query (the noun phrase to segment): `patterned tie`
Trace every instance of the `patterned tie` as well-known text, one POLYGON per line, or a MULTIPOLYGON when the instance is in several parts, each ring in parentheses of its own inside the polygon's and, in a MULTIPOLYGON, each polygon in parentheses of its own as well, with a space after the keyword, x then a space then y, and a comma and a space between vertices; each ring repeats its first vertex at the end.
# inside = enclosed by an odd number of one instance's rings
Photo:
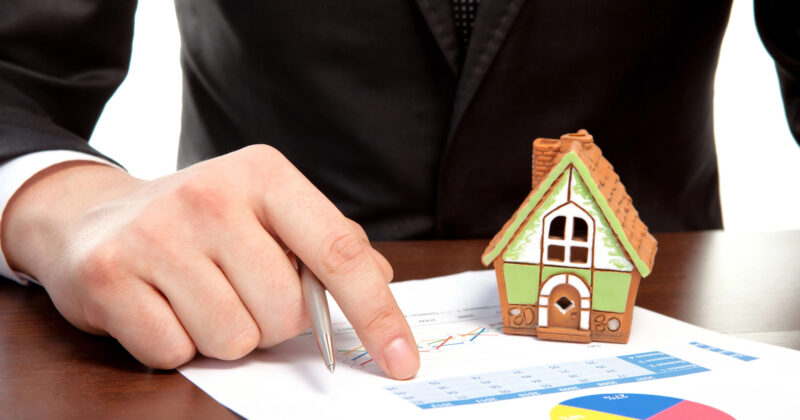
POLYGON ((459 56, 462 64, 466 53, 472 31, 480 0, 452 0, 453 4, 454 18, 459 46, 459 56))

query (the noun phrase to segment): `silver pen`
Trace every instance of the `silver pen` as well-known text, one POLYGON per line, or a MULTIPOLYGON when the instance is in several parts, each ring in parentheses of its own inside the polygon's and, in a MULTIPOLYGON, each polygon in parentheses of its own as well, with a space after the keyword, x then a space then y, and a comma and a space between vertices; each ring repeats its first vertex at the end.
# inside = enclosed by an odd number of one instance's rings
POLYGON ((297 262, 301 283, 303 296, 306 308, 311 318, 312 324, 312 330, 327 368, 332 374, 334 371, 335 363, 330 315, 325 290, 323 285, 313 272, 298 259, 297 262))

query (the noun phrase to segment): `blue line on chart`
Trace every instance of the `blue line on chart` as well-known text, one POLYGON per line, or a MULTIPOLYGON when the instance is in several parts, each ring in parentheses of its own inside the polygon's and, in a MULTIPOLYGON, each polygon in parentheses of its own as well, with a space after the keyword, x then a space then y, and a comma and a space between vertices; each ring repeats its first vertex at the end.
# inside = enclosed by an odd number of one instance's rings
POLYGON ((470 341, 474 341, 477 337, 485 331, 486 331, 486 328, 483 328, 473 336, 470 340, 470 341))

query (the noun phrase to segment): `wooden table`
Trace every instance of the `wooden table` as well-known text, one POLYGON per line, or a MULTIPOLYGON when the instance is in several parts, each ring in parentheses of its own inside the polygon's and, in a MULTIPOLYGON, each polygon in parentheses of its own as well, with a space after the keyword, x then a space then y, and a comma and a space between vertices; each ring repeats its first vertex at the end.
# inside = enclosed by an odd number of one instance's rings
MULTIPOLYGON (((80 418, 93 417, 138 418, 236 418, 234 414, 216 402, 175 371, 161 372, 145 368, 132 358, 112 339, 87 335, 70 326, 54 309, 46 293, 39 287, 24 287, 5 281, 0 283, 0 418, 80 418)), ((764 234, 734 234, 719 232, 656 234, 660 247, 653 273, 641 283, 637 305, 707 328, 732 335, 800 350, 800 235, 800 231, 764 234)), ((400 242, 375 244, 393 264, 397 280, 428 277, 482 268, 478 257, 488 241, 484 240, 400 242)))

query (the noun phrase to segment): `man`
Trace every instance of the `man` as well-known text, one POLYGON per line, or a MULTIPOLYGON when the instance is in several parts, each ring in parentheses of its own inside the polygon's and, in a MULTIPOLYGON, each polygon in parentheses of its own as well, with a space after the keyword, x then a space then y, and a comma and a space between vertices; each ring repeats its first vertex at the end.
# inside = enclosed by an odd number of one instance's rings
MULTIPOLYGON (((380 367, 393 378, 411 378, 420 363, 412 335, 387 287, 392 272, 385 259, 370 247, 365 231, 374 239, 485 237, 496 231, 529 189, 531 139, 588 127, 625 182, 644 219, 655 231, 721 228, 711 117, 713 75, 731 1, 603 2, 520 0, 447 1, 253 2, 177 1, 185 78, 184 116, 178 164, 186 169, 155 181, 143 182, 108 164, 85 143, 104 104, 124 76, 128 61, 135 1, 6 1, 0 8, 0 130, 5 188, 10 191, 1 230, 3 255, 20 280, 32 277, 45 287, 62 315, 84 331, 110 334, 144 364, 169 369, 189 360, 195 352, 230 360, 290 338, 308 326, 293 260, 297 255, 324 281, 380 367)), ((798 136, 798 59, 795 6, 759 0, 757 12, 765 42, 776 58, 792 127, 798 136)))

